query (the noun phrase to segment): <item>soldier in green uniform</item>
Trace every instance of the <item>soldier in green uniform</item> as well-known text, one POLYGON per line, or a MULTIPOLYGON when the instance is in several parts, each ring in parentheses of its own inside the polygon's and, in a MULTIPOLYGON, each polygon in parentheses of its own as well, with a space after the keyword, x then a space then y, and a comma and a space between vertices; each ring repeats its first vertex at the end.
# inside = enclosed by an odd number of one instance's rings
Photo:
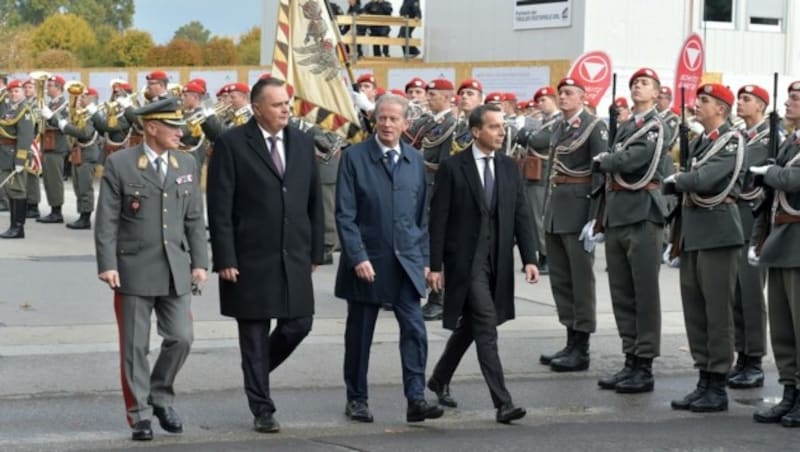
MULTIPOLYGON (((0 116, 7 106, 7 90, 8 76, 5 74, 0 74, 0 116)), ((9 211, 8 201, 5 194, 4 190, 0 189, 0 212, 9 211)))
MULTIPOLYGON (((763 387, 764 375, 761 364, 762 358, 766 353, 766 325, 767 319, 764 292, 766 271, 747 264, 747 246, 743 246, 740 254, 733 311, 735 331, 735 349, 737 353, 737 359, 733 369, 727 378, 728 386, 733 389, 763 387)), ((755 85, 745 85, 737 92, 737 116, 745 122, 745 128, 742 132, 745 143, 745 168, 764 165, 768 159, 769 124, 765 119, 765 111, 769 103, 769 93, 762 87, 755 85)), ((763 198, 763 188, 755 186, 753 173, 746 171, 738 204, 745 245, 749 245, 754 223, 754 208, 763 198)))
POLYGON ((61 211, 64 200, 64 183, 63 176, 66 156, 71 149, 66 135, 58 129, 58 121, 67 117, 67 101, 63 93, 65 81, 60 75, 54 75, 46 80, 46 93, 50 98, 50 102, 40 111, 46 122, 43 141, 40 145, 43 155, 42 169, 45 192, 48 203, 51 208, 51 213, 35 221, 42 223, 64 223, 63 216, 61 211))
POLYGON ((8 85, 7 104, 0 112, 0 183, 6 183, 2 188, 9 201, 9 208, 11 220, 10 227, 0 235, 0 238, 25 238, 24 227, 27 207, 26 194, 26 166, 30 158, 30 147, 34 137, 34 127, 30 110, 25 102, 24 88, 19 80, 12 80, 8 85))
MULTIPOLYGON (((40 217, 40 212, 38 206, 41 201, 41 188, 40 181, 41 167, 36 170, 28 174, 26 186, 27 206, 26 218, 31 219, 36 219, 40 217)), ((38 127, 40 124, 41 114, 38 101, 35 90, 35 84, 31 78, 23 82, 23 86, 25 91, 26 101, 32 113, 33 122, 35 127, 35 137, 39 135, 38 127)), ((40 148, 42 143, 39 143, 40 148)))
POLYGON ((740 192, 744 158, 744 141, 737 131, 731 129, 728 119, 734 99, 733 93, 725 86, 718 84, 705 84, 698 89, 696 119, 704 126, 704 133, 691 143, 689 156, 691 164, 687 171, 669 176, 664 182, 684 194, 682 207, 680 283, 684 317, 694 367, 699 370, 699 379, 695 390, 671 404, 673 409, 697 412, 711 412, 728 410, 726 379, 733 362, 733 337, 732 302, 734 298, 739 251, 744 242, 741 222, 736 200, 740 192))
POLYGON ((78 105, 81 110, 73 118, 59 120, 58 127, 63 133, 73 138, 74 142, 70 156, 73 187, 76 196, 79 218, 74 222, 66 224, 67 228, 79 230, 91 229, 91 215, 94 210, 94 170, 100 159, 99 134, 93 125, 92 117, 98 112, 96 102, 98 94, 94 88, 88 88, 78 99, 78 105))
POLYGON ((594 261, 593 248, 589 249, 583 246, 578 234, 592 219, 595 209, 591 194, 594 188, 602 185, 602 176, 592 174, 592 158, 607 150, 608 131, 603 121, 584 109, 585 89, 577 80, 566 78, 561 80, 557 86, 562 119, 555 124, 551 135, 550 146, 553 156, 550 174, 551 191, 545 207, 544 221, 545 241, 550 268, 550 284, 555 301, 560 323, 566 327, 567 343, 563 349, 551 354, 543 354, 539 361, 557 372, 586 370, 589 366, 589 337, 596 329, 596 298, 594 273, 592 268, 594 261))
POLYGON ((654 106, 660 89, 660 80, 656 72, 648 68, 641 68, 632 75, 629 81, 633 106, 631 118, 621 124, 609 153, 603 153, 595 158, 601 171, 607 175, 605 212, 604 219, 609 285, 614 313, 625 359, 623 368, 613 375, 599 380, 598 385, 604 389, 613 389, 620 393, 638 393, 652 391, 654 386, 652 362, 660 353, 661 314, 660 309, 659 275, 665 218, 668 213, 661 191, 662 176, 660 169, 667 138, 662 121, 654 106))
POLYGON ((789 84, 785 116, 794 126, 795 132, 784 141, 778 152, 776 164, 749 168, 752 174, 763 175, 765 185, 774 190, 774 201, 769 217, 760 216, 754 228, 748 254, 752 262, 768 270, 768 306, 771 343, 779 375, 779 381, 784 387, 782 400, 776 405, 759 410, 753 415, 756 421, 764 423, 780 423, 786 427, 800 427, 800 394, 798 390, 800 378, 800 255, 797 251, 800 247, 800 80, 789 84), (763 243, 759 255, 756 250, 759 243, 763 243))
POLYGON ((129 140, 133 133, 133 129, 132 125, 125 116, 125 108, 123 104, 127 106, 132 104, 130 98, 132 94, 132 87, 126 82, 122 80, 116 80, 111 87, 113 91, 110 100, 100 112, 92 116, 92 123, 96 130, 102 135, 104 143, 103 150, 105 156, 129 146, 129 140))

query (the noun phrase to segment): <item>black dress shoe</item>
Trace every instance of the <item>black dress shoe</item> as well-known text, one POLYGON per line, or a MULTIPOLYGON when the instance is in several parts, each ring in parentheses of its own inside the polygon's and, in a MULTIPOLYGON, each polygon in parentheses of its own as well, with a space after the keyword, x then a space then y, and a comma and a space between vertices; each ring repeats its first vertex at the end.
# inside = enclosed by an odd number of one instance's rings
POLYGON ((512 404, 504 405, 497 409, 496 418, 497 423, 505 423, 507 424, 515 420, 520 419, 526 415, 526 410, 521 407, 516 407, 512 404))
POLYGON ((274 419, 273 413, 267 413, 258 416, 254 418, 254 430, 260 433, 275 433, 279 432, 280 428, 278 421, 274 419))
POLYGON ((795 405, 798 392, 796 386, 790 385, 785 385, 782 400, 777 404, 761 410, 756 411, 753 415, 754 421, 761 423, 779 423, 786 414, 790 412, 795 405))
POLYGON ((79 218, 74 222, 66 224, 66 227, 72 229, 76 230, 80 230, 91 229, 91 219, 90 221, 91 213, 81 213, 79 218))
POLYGON ((437 382, 431 378, 427 383, 427 387, 436 394, 438 401, 439 405, 453 408, 457 408, 457 403, 450 393, 449 388, 449 384, 441 385, 437 382))
POLYGON ((353 421, 368 423, 373 422, 373 417, 366 402, 353 400, 347 403, 345 413, 348 418, 353 421))
POLYGON ((415 400, 409 402, 408 405, 406 418, 407 422, 421 422, 427 419, 435 419, 440 417, 444 414, 444 410, 439 406, 435 404, 428 404, 428 402, 424 400, 415 400))
POLYGON ((183 433, 182 422, 176 411, 171 407, 164 407, 153 405, 153 414, 158 418, 161 428, 166 431, 172 433, 183 433))
POLYGON ((150 420, 141 420, 136 422, 132 428, 132 434, 131 438, 135 441, 148 441, 153 439, 153 433, 150 420))
POLYGON ((47 215, 47 216, 36 219, 37 222, 47 224, 62 223, 64 222, 62 214, 54 211, 47 215))

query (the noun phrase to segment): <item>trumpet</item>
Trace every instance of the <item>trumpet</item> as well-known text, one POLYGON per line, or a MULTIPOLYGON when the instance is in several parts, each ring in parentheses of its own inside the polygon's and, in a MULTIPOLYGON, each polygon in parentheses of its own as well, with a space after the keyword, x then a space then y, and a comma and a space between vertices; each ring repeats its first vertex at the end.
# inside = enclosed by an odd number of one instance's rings
POLYGON ((80 108, 78 104, 79 98, 86 92, 86 86, 81 82, 77 80, 71 80, 65 84, 65 88, 69 95, 68 108, 68 113, 69 121, 78 128, 84 128, 89 116, 85 108, 80 108))
MULTIPOLYGON (((43 71, 35 71, 30 73, 30 77, 34 81, 39 111, 41 112, 46 105, 45 98, 45 88, 47 79, 49 79, 51 75, 47 72, 43 71)), ((40 135, 40 143, 43 143, 46 124, 46 120, 40 113, 38 116, 38 132, 40 135)))
POLYGON ((219 102, 210 106, 210 102, 207 102, 191 115, 185 119, 189 127, 195 127, 204 123, 209 115, 207 111, 209 110, 213 110, 213 114, 221 117, 229 114, 232 108, 231 105, 223 102, 219 102))

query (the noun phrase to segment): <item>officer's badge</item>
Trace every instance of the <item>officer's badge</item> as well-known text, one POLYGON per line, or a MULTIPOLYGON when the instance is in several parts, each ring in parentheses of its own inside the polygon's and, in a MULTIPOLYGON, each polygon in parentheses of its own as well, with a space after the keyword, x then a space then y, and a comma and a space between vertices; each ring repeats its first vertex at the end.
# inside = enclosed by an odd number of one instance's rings
POLYGON ((677 120, 674 119, 669 122, 670 127, 674 128, 677 127, 677 120))
POLYGON ((651 142, 655 142, 658 137, 658 133, 654 131, 651 131, 647 133, 646 137, 647 141, 651 142))
POLYGON ((27 120, 31 120, 31 115, 28 113, 27 112, 24 116, 24 119, 27 120))
POLYGON ((130 208, 131 212, 135 215, 137 214, 141 207, 141 199, 137 196, 133 196, 130 203, 130 208))
POLYGON ((604 141, 608 141, 608 132, 606 129, 602 129, 600 132, 601 139, 604 141))
POLYGON ((171 155, 170 154, 169 159, 171 165, 174 169, 178 169, 179 168, 177 159, 173 156, 171 155))
POLYGON ((143 170, 147 169, 148 165, 148 159, 144 154, 139 157, 137 164, 137 168, 140 170, 143 170))

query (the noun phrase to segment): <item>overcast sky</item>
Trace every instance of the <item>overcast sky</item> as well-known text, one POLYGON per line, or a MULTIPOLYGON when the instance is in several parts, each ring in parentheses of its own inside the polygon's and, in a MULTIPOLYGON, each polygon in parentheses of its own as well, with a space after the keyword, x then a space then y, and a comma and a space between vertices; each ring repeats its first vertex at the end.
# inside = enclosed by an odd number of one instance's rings
POLYGON ((135 13, 132 27, 150 32, 157 44, 164 44, 171 40, 176 29, 194 20, 201 22, 213 35, 228 36, 235 39, 255 26, 261 26, 262 10, 262 3, 272 3, 276 0, 232 0, 225 2, 218 2, 191 0, 135 0, 135 13))

